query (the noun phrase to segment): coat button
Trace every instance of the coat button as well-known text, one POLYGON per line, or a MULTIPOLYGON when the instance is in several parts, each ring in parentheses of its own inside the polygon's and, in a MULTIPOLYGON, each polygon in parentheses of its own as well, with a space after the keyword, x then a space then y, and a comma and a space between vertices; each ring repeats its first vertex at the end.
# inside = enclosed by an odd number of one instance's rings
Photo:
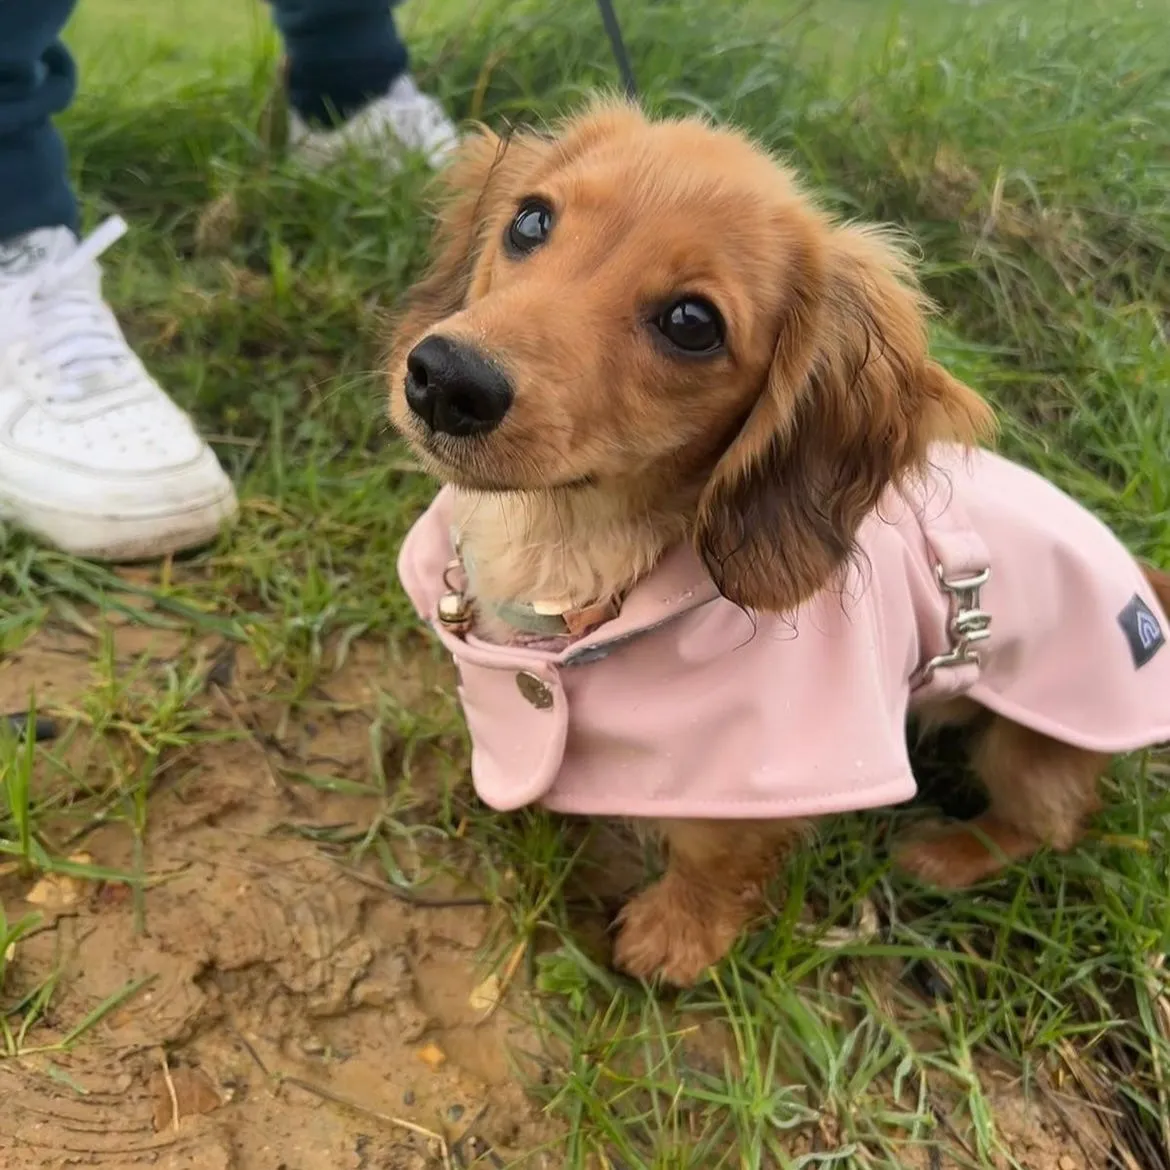
POLYGON ((516 684, 523 697, 534 707, 540 710, 546 710, 552 707, 554 702, 553 693, 547 684, 536 675, 527 671, 522 671, 516 674, 516 684))

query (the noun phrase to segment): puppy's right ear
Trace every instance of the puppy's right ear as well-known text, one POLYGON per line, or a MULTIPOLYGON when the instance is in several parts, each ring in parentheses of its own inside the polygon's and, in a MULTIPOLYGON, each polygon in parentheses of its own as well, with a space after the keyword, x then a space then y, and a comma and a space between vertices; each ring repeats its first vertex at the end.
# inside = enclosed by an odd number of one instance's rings
POLYGON ((547 156, 551 143, 530 132, 517 132, 503 138, 482 125, 460 143, 453 158, 438 177, 440 200, 431 246, 431 264, 422 278, 410 289, 393 331, 399 344, 412 344, 425 332, 466 305, 486 226, 498 219, 503 204, 527 193, 525 180, 547 156))

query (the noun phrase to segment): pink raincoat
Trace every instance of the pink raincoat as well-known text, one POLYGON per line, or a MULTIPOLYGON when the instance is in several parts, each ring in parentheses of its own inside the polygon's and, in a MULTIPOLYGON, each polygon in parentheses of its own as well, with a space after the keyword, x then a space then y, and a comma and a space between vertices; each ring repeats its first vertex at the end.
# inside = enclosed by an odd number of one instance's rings
POLYGON ((721 597, 692 549, 677 546, 626 596, 617 615, 557 652, 485 642, 472 632, 457 635, 436 620, 446 569, 452 559, 450 494, 443 489, 403 542, 398 568, 407 593, 455 659, 472 744, 471 777, 482 800, 503 811, 538 801, 556 811, 589 815, 758 819, 808 816, 902 802, 915 794, 904 732, 906 713, 926 701, 962 694, 1019 723, 1087 750, 1122 753, 1170 740, 1170 650, 1164 650, 1165 615, 1132 557, 1100 521, 1044 479, 994 454, 939 446, 925 484, 891 492, 857 534, 861 552, 843 590, 823 591, 790 615, 747 614, 721 597))

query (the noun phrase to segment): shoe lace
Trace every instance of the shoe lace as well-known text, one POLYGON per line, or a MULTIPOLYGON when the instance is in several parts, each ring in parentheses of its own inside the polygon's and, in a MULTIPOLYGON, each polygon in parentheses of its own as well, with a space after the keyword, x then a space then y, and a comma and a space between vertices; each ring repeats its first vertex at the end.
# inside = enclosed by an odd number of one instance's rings
POLYGON ((0 341, 35 339, 35 346, 28 346, 42 363, 60 374, 53 397, 82 398, 86 391, 81 379, 128 359, 129 351, 113 316, 103 300, 91 270, 100 255, 127 232, 127 224, 117 215, 106 220, 67 256, 46 259, 25 277, 0 283, 0 341))

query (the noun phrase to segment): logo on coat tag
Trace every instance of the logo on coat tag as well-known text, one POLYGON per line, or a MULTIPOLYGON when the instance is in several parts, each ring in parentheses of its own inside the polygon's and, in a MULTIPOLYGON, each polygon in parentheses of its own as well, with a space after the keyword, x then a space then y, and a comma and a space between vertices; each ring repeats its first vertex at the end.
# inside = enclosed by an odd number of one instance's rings
POLYGON ((1165 643, 1165 636, 1157 617, 1140 597, 1136 593, 1118 616, 1119 623, 1126 637, 1136 669, 1140 668, 1148 663, 1165 643))

